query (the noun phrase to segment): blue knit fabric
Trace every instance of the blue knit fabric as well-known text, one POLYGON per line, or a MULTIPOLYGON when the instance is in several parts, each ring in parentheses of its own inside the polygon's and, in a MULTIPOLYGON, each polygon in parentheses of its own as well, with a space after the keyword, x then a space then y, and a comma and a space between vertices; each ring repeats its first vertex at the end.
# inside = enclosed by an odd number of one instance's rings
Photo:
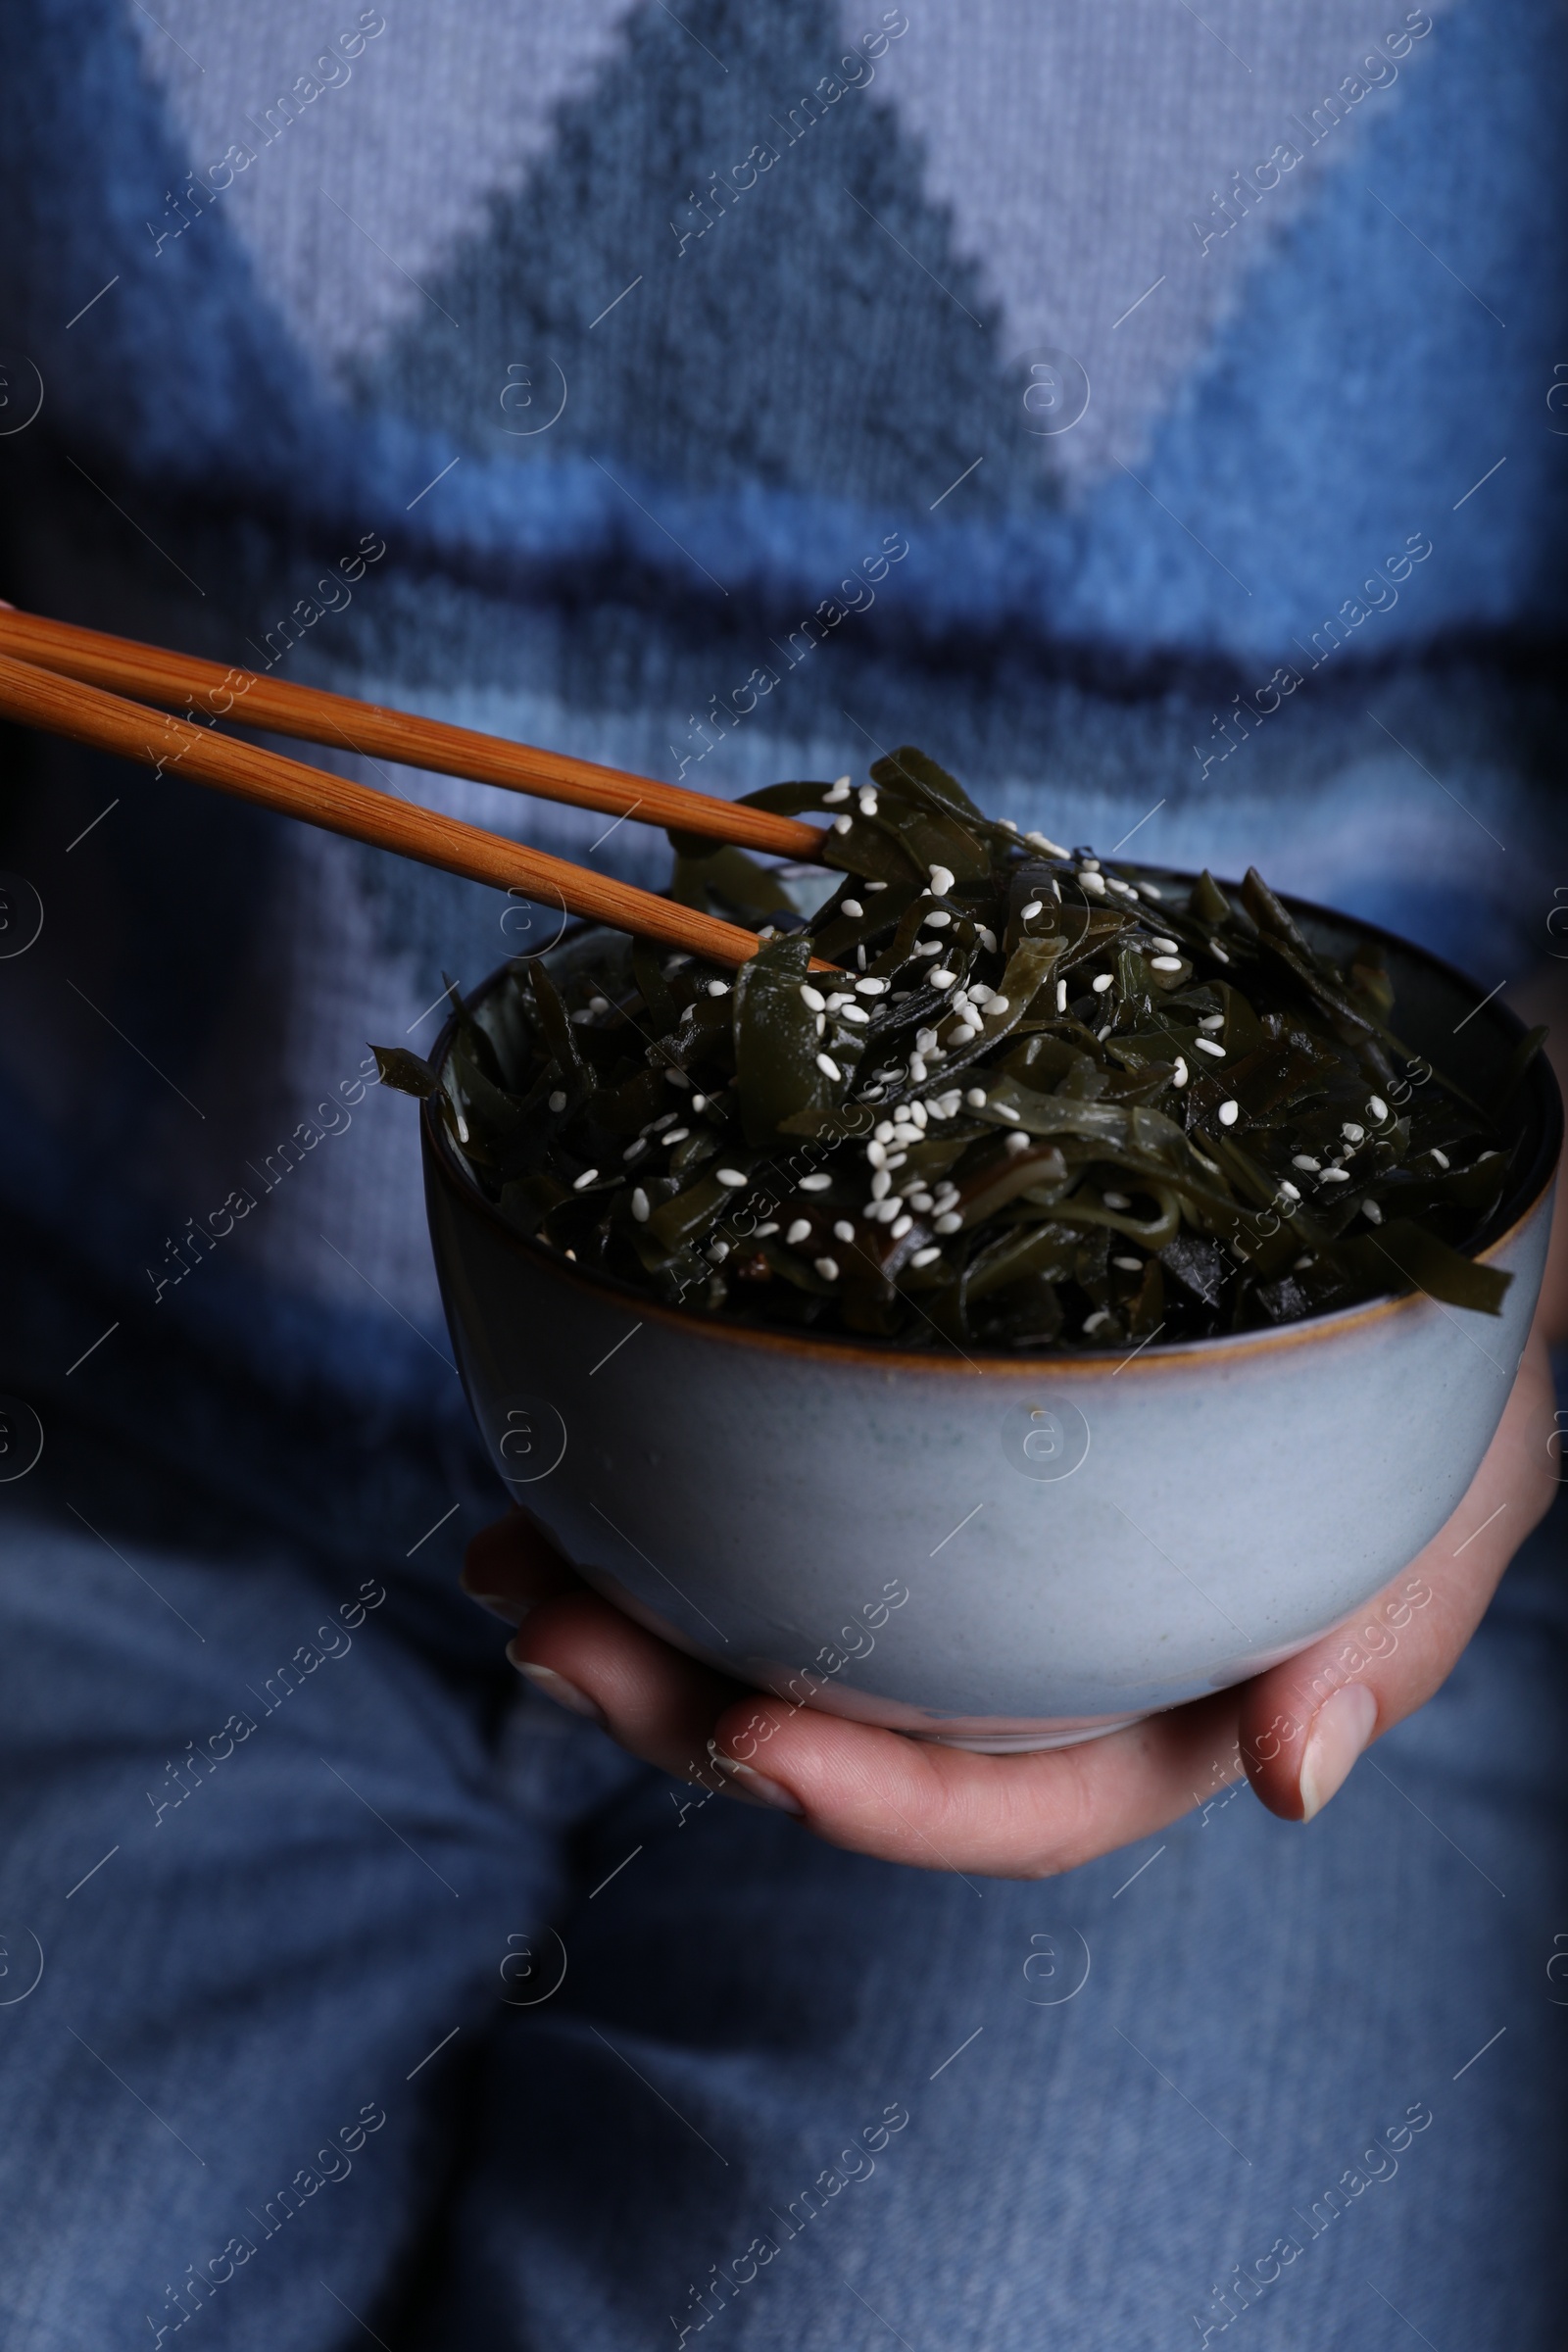
MULTIPOLYGON (((1564 283, 1553 147, 1564 79, 1561 19, 1528 0, 1377 14, 1357 0, 1170 21, 1148 0, 1113 22, 1006 0, 919 11, 604 1, 569 15, 488 0, 446 26, 405 7, 319 13, 272 0, 233 25, 200 0, 150 17, 122 0, 51 0, 0 29, 17 108, 2 164, 12 234, 0 266, 13 380, 44 387, 37 420, 0 441, 10 515, 7 585, 19 603, 389 699, 719 792, 861 764, 892 740, 924 741, 997 809, 1067 836, 1233 870, 1256 858, 1278 882, 1418 934, 1494 987, 1545 944, 1524 876, 1555 853, 1546 745, 1560 710, 1541 651, 1562 622, 1563 439, 1549 404, 1564 283), (1062 432, 1030 367, 1088 406, 1062 432)), ((428 1040, 445 970, 471 984, 513 945, 492 894, 41 744, 25 755, 5 856, 46 906, 38 947, 5 964, 6 1201, 140 1344, 179 1331, 216 1370, 416 1418, 448 1410, 409 1120, 357 1089, 368 1038, 428 1040), (214 1248, 214 1212, 302 1123, 322 1138, 311 1162, 214 1248)), ((327 763, 644 881, 661 877, 660 838, 575 813, 326 754, 327 763)), ((58 1285, 50 1359, 77 1352, 58 1285)))

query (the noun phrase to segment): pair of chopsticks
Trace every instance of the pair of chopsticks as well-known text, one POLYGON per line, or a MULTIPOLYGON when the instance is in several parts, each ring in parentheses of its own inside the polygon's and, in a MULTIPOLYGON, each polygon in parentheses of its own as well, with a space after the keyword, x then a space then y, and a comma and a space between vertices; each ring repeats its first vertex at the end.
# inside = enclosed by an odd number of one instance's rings
POLYGON ((214 730, 218 719, 699 835, 751 850, 819 862, 823 832, 810 824, 461 727, 0 606, 0 715, 210 785, 341 835, 722 964, 740 965, 758 951, 756 934, 630 885, 214 730), (203 715, 199 724, 146 705, 180 705, 203 715))

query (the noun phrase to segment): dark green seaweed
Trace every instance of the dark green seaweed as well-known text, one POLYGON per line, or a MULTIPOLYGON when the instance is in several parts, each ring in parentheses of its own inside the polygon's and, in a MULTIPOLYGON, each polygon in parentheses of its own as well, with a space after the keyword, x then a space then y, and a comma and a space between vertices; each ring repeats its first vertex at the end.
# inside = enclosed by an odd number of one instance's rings
POLYGON ((520 961, 458 1026, 439 1073, 404 1049, 377 1050, 384 1082, 437 1100, 449 1140, 485 1196, 536 1246, 696 1311, 916 1348, 1127 1349, 1281 1324, 1416 1287, 1447 1305, 1497 1313, 1509 1278, 1464 1253, 1502 1197, 1509 1150, 1495 1123, 1537 1040, 1525 1041, 1483 1109, 1398 1041, 1381 951, 1365 942, 1343 969, 1319 953, 1254 869, 1233 901, 1207 873, 1189 891, 987 819, 934 760, 908 746, 875 762, 867 785, 788 783, 750 796, 754 806, 830 815, 823 857, 845 878, 807 924, 770 869, 697 837, 676 837, 676 898, 760 928, 760 951, 738 974, 609 934, 555 967, 520 961))

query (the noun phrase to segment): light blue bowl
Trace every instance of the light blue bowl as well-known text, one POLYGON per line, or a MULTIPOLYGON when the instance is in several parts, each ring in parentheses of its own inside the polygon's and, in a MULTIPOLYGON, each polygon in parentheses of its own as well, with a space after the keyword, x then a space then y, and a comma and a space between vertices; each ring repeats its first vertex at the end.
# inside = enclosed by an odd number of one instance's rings
MULTIPOLYGON (((1544 1261, 1563 1115, 1549 1068, 1538 1057, 1509 1113, 1517 1140, 1507 1196, 1473 1253, 1513 1275, 1500 1317, 1451 1309, 1417 1294, 1247 1335, 1071 1356, 918 1354, 691 1314, 577 1269, 519 1236, 485 1200, 428 1107, 421 1122, 429 1222, 450 1330, 468 1397, 500 1476, 590 1584, 644 1625, 725 1674, 849 1718, 998 1752, 1069 1743, 1240 1682, 1308 1643, 1371 1596, 1430 1541, 1462 1497, 1499 1422, 1530 1324, 1544 1261)), ((1383 937, 1402 1037, 1482 1097, 1522 1032, 1512 1015, 1419 949, 1383 937)), ((1292 901, 1313 943, 1342 958, 1370 928, 1292 901)), ((586 932, 555 950, 554 965, 593 952, 586 932)))

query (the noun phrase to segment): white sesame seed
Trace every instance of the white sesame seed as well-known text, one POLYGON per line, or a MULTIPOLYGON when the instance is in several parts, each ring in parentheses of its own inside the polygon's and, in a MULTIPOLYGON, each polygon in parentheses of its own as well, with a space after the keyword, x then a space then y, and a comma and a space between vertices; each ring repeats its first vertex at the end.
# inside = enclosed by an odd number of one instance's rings
POLYGON ((939 1246, 930 1245, 913 1253, 909 1261, 911 1269, 920 1269, 936 1261, 942 1253, 939 1246))
POLYGON ((1109 1261, 1120 1269, 1131 1272, 1142 1272, 1143 1261, 1138 1258, 1128 1255, 1116 1255, 1109 1261))
POLYGON ((1200 1016, 1197 1024, 1200 1029, 1206 1031, 1212 1031, 1222 1028, 1226 1017, 1223 1012, 1200 1016))
POLYGON ((558 1113, 565 1107, 566 1096, 564 1091, 558 1090, 551 1093, 548 1099, 548 1107, 551 1112, 558 1113))
POLYGON ((874 791, 863 788, 858 797, 858 806, 861 813, 867 816, 874 816, 878 810, 878 798, 874 791))
POLYGON ((1109 991, 1113 984, 1113 976, 1109 974, 1100 974, 1092 981, 1092 989, 1095 994, 1102 995, 1109 991))
POLYGON ((885 993, 889 984, 885 979, 874 976, 863 976, 857 979, 855 983, 856 991, 860 994, 873 997, 885 993))
POLYGON ((1348 1171, 1332 1167, 1324 1170, 1319 1179, 1321 1185, 1345 1183, 1350 1181, 1348 1171))
POLYGON ((843 914, 853 918, 858 918, 862 916, 864 910, 861 903, 853 899, 842 900, 840 910, 843 914))
POLYGON ((803 1001, 812 1012, 822 1012, 825 1008, 826 1001, 821 992, 809 983, 801 983, 800 994, 803 1001))
POLYGON ((1221 1124, 1227 1127, 1234 1125, 1240 1117, 1240 1105, 1235 1100, 1227 1100, 1220 1104, 1217 1115, 1221 1124))
POLYGON ((916 1031, 915 1043, 916 1051, 922 1054, 930 1053, 937 1047, 939 1040, 939 1032, 929 1027, 923 1027, 916 1031))
POLYGON ((575 1178, 573 1189, 577 1191, 583 1191, 597 1180, 599 1175, 598 1169, 590 1167, 575 1178))
POLYGON ((941 1235, 950 1235, 960 1230, 962 1226, 962 1218, 960 1214, 945 1210, 934 1218, 932 1229, 934 1233, 941 1235))
POLYGON ((814 1034, 819 1038, 825 1033, 826 1025, 826 1012, 819 1012, 814 1017, 814 1034))
POLYGON ((1353 1122, 1348 1122, 1342 1125, 1342 1134, 1348 1142, 1357 1147, 1364 1139, 1365 1131, 1361 1125, 1353 1122))
POLYGON ((1367 1109, 1369 1114, 1375 1122, 1380 1123, 1389 1116, 1388 1103, 1380 1097, 1374 1095, 1368 1099, 1367 1109))
POLYGON ((935 1204, 934 1198, 928 1190, 921 1189, 910 1193, 907 1197, 910 1207, 920 1214, 926 1214, 934 1210, 935 1204))
POLYGON ((689 1138, 691 1130, 684 1126, 677 1126, 668 1129, 661 1139, 664 1147, 671 1147, 689 1138))
POLYGON ((885 1146, 874 1140, 865 1147, 866 1158, 878 1173, 883 1171, 887 1155, 885 1146))
POLYGON ((873 1140, 886 1146, 893 1138, 894 1132, 894 1121, 890 1118, 885 1118, 877 1122, 873 1130, 873 1140))
POLYGON ((760 1240, 776 1235, 780 1229, 777 1221, 766 1221, 756 1228, 755 1238, 760 1240))
POLYGON ((1208 1038, 1200 1036, 1195 1040, 1196 1048, 1213 1058, 1225 1058, 1225 1049, 1216 1042, 1208 1038))
POLYGON ((998 942, 995 934, 988 926, 976 925, 977 938, 988 952, 994 954, 998 952, 998 942))
POLYGON ((856 958, 858 971, 863 972, 866 967, 866 948, 862 942, 856 947, 856 958))
POLYGON ((1157 951, 1164 954, 1179 954, 1179 944, 1173 939, 1160 935, 1155 935, 1152 939, 1152 944, 1157 951))
POLYGON ((818 1070, 832 1082, 840 1082, 843 1074, 839 1065, 824 1052, 819 1052, 815 1056, 815 1064, 818 1070))
POLYGON ((623 1161, 628 1163, 642 1155, 650 1148, 647 1139, 637 1138, 623 1152, 623 1161))
POLYGON ((941 943, 935 940, 918 943, 914 946, 912 953, 917 956, 939 956, 941 952, 941 943))
POLYGON ((711 998, 721 998, 730 993, 730 984, 719 980, 711 980, 707 985, 707 994, 711 998))
POLYGON ((1030 845, 1054 858, 1065 858, 1069 852, 1053 842, 1041 831, 1032 830, 1025 833, 1024 838, 1030 845))
POLYGON ((829 994, 824 1000, 825 1009, 832 1012, 837 1012, 854 1000, 848 992, 840 990, 829 994))
POLYGON ((908 1115, 917 1127, 923 1130, 928 1123, 930 1115, 926 1104, 920 1101, 914 1101, 908 1106, 908 1115))
POLYGON ((870 1193, 873 1201, 885 1199, 891 1190, 892 1184, 892 1174, 884 1167, 879 1167, 871 1178, 870 1193))
POLYGON ((932 863, 929 868, 931 887, 934 893, 939 896, 944 896, 953 890, 956 877, 951 870, 939 863, 932 863))
POLYGON ((922 919, 922 927, 937 930, 944 929, 952 923, 953 917, 950 911, 944 908, 938 907, 928 912, 922 919))
POLYGON ((1015 834, 1018 830, 1017 821, 1008 817, 1002 817, 995 820, 1002 829, 1015 834))
POLYGON ((1292 1165, 1298 1169, 1307 1173, 1316 1174, 1320 1172, 1321 1162, 1311 1155, 1298 1153, 1292 1155, 1292 1165))
POLYGON ((819 1171, 807 1175, 801 1179, 799 1189, 808 1192, 818 1192, 828 1190, 833 1180, 829 1172, 819 1171))
POLYGON ((853 818, 848 814, 842 814, 835 817, 832 821, 832 830, 841 836, 847 834, 852 830, 853 818))
POLYGON ((1118 1191, 1105 1190, 1101 1196, 1104 1205, 1115 1210, 1126 1210, 1131 1204, 1129 1198, 1118 1191))
POLYGON ((1298 1202, 1302 1197, 1298 1188, 1289 1180, 1281 1179, 1278 1187, 1279 1193, 1289 1200, 1298 1202))
POLYGON ((944 967, 933 970, 928 976, 930 985, 939 992, 954 987, 956 977, 956 973, 944 967))
POLYGON ((1113 876, 1106 876, 1105 881, 1108 889, 1122 895, 1132 896, 1131 886, 1125 882, 1113 876))
POLYGON ((1184 1057, 1178 1056, 1173 1069, 1172 1082, 1176 1087, 1184 1086, 1188 1081, 1190 1075, 1188 1065, 1184 1057))
POLYGON ((913 1219, 911 1215, 905 1213, 896 1218, 891 1227, 891 1238, 896 1241, 902 1239, 906 1233, 912 1229, 913 1219))
POLYGON ((835 1238, 847 1244, 855 1240, 855 1227, 849 1220, 841 1219, 836 1221, 833 1227, 835 1238))
POLYGON ((954 1050, 960 1049, 970 1043, 981 1034, 980 1029, 963 1019, 952 1033, 949 1043, 954 1050))
POLYGON ((998 1018, 1006 1015, 1010 1008, 1010 1004, 1007 998, 993 993, 987 1001, 985 1008, 987 1017, 998 1018))
POLYGON ((718 1182, 732 1189, 745 1187, 750 1180, 744 1172, 728 1167, 721 1167, 715 1171, 718 1182))
POLYGON ((646 1222, 650 1214, 650 1204, 648 1196, 644 1188, 638 1187, 632 1192, 630 1205, 633 1218, 640 1223, 646 1222))
POLYGON ((1010 1153, 1017 1153, 1027 1150, 1031 1140, 1026 1130, 1016 1129, 1008 1132, 1005 1141, 1005 1147, 1010 1153))
POLYGON ((709 1099, 706 1094, 693 1094, 691 1105, 692 1110, 697 1113, 702 1113, 708 1106, 709 1099))
POLYGON ((1181 971, 1182 965, 1179 956, 1161 955, 1151 958, 1151 969, 1167 972, 1181 971))
POLYGON ((847 775, 840 778, 828 788, 824 794, 824 805, 831 806, 842 802, 849 798, 851 789, 851 778, 847 775))
POLYGON ((1089 894, 1095 896, 1104 896, 1105 885, 1098 871, 1087 869, 1080 869, 1079 876, 1081 887, 1089 894))
POLYGON ((686 1072, 666 1063, 663 1070, 663 1075, 666 1082, 681 1089, 689 1089, 692 1083, 686 1072))
POLYGON ((1037 899, 1022 906, 1020 919, 1026 921, 1032 920, 1043 911, 1043 903, 1037 899))
POLYGON ((803 1217, 797 1219, 790 1224, 785 1237, 788 1246, 795 1247, 808 1239, 812 1229, 809 1220, 803 1217))
POLYGON ((823 1280, 830 1282, 837 1281, 839 1274, 838 1262, 832 1257, 824 1255, 814 1260, 814 1269, 823 1280))
POLYGON ((1208 952, 1223 964, 1228 964, 1230 960, 1228 954, 1216 941, 1211 939, 1208 943, 1208 952))
POLYGON ((610 1009, 609 1002, 603 995, 595 994, 589 998, 588 1009, 596 1015, 610 1009))
POLYGON ((1085 1336, 1091 1336, 1102 1326, 1109 1322, 1110 1317, 1107 1309, 1098 1309, 1085 1320, 1082 1329, 1085 1336))
POLYGON ((1373 1224, 1380 1224, 1383 1220, 1383 1213, 1378 1203, 1370 1198, 1362 1201, 1361 1206, 1362 1212, 1373 1224))
POLYGON ((1055 989, 1055 1002, 1057 1013, 1063 1012, 1067 1009, 1068 996, 1067 983, 1063 980, 1058 980, 1055 989))
POLYGON ((868 880, 861 883, 861 887, 866 894, 877 893, 883 891, 889 886, 885 880, 868 880))
POLYGON ((1086 856, 1081 860, 1080 873, 1097 872, 1101 869, 1101 862, 1096 857, 1086 856))
POLYGON ((924 1082, 928 1074, 926 1060, 917 1051, 910 1055, 908 1063, 908 1077, 912 1083, 919 1084, 924 1082))
POLYGON ((964 1092, 963 1101, 969 1107, 978 1108, 983 1107, 988 1100, 985 1090, 979 1087, 971 1087, 964 1092))
POLYGON ((871 1016, 864 1008, 851 1002, 841 1006, 840 1017, 854 1025, 865 1025, 869 1023, 871 1016))
POLYGON ((1433 1148, 1431 1152, 1431 1157, 1444 1171, 1449 1170, 1450 1162, 1448 1156, 1439 1149, 1433 1148))
POLYGON ((730 1252, 730 1243, 719 1238, 710 1246, 706 1253, 710 1261, 715 1264, 722 1263, 730 1252))

